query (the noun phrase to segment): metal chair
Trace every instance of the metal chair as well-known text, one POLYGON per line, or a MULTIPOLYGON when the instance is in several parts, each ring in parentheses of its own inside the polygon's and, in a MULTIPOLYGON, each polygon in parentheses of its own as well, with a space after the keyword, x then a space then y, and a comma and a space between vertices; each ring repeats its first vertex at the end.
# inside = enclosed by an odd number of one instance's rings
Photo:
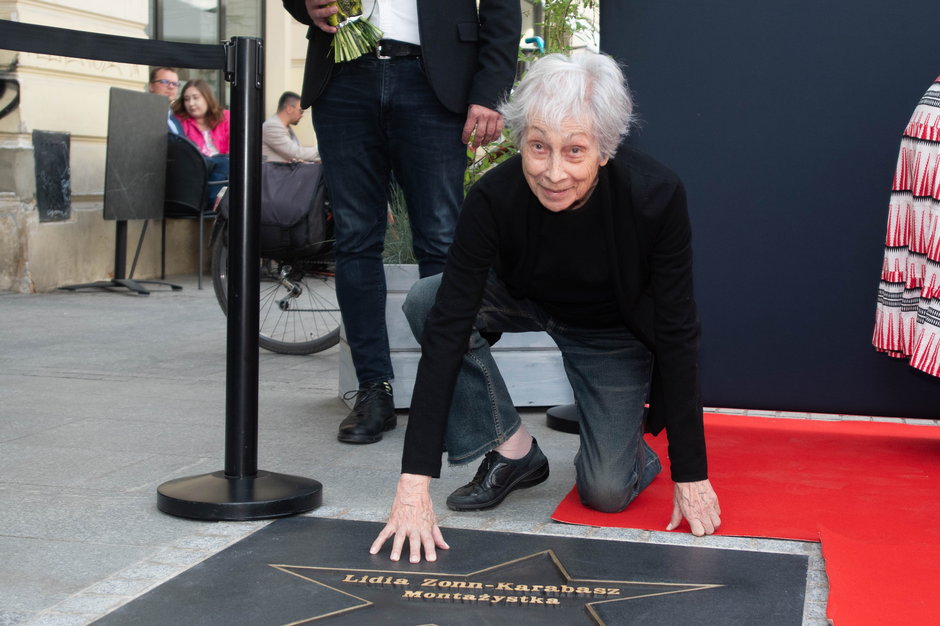
POLYGON ((198 220, 199 224, 197 283, 198 289, 202 289, 202 279, 204 264, 204 223, 207 218, 214 218, 215 214, 209 199, 209 186, 223 186, 228 184, 228 180, 210 180, 211 167, 209 162, 201 153, 195 144, 185 137, 168 133, 166 175, 161 248, 161 278, 165 278, 166 224, 168 219, 189 219, 198 220))

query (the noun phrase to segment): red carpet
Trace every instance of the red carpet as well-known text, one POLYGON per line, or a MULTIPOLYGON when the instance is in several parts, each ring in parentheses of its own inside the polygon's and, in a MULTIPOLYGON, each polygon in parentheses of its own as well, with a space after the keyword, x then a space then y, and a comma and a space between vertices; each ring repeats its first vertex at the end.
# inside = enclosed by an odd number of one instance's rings
POLYGON ((940 555, 940 542, 934 533, 934 539, 921 538, 915 528, 923 524, 911 523, 912 529, 897 528, 893 539, 877 540, 849 537, 820 526, 823 553, 831 586, 827 615, 836 625, 875 624, 925 625, 938 623, 940 608, 937 590, 938 559, 940 555))
MULTIPOLYGON (((777 419, 708 414, 705 421, 709 454, 709 474, 722 505, 722 525, 718 534, 822 541, 830 587, 828 617, 838 624, 935 623, 940 612, 940 594, 928 591, 940 571, 940 533, 935 516, 940 510, 940 427, 871 422, 777 419)), ((551 518, 561 522, 600 526, 664 530, 672 510, 672 486, 666 469, 623 514, 604 514, 582 507, 574 490, 560 503, 551 518)), ((667 457, 665 436, 646 439, 663 460, 667 457)), ((685 524, 678 531, 689 532, 685 524)))

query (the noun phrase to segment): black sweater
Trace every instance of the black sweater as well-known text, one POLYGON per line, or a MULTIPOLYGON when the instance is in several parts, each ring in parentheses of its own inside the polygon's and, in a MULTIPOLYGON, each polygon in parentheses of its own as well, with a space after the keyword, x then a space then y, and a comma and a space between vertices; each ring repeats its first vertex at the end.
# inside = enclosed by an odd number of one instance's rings
MULTIPOLYGON (((691 234, 684 189, 676 174, 647 156, 625 147, 601 169, 590 203, 599 203, 604 229, 596 234, 605 242, 614 299, 623 323, 655 354, 647 429, 656 434, 667 430, 672 479, 680 483, 708 478, 697 368, 699 325, 693 296, 691 234)), ((401 471, 437 477, 440 473, 445 428, 454 386, 490 268, 494 269, 515 297, 528 297, 530 278, 538 258, 536 246, 544 211, 523 177, 520 157, 515 157, 487 174, 467 193, 436 301, 429 315, 421 342, 422 350, 409 415, 401 471)))

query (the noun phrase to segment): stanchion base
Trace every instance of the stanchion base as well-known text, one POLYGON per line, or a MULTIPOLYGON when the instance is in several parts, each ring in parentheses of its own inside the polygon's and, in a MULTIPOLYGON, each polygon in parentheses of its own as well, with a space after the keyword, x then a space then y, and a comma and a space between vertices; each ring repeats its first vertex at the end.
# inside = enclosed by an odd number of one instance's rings
POLYGON ((157 506, 160 511, 175 516, 208 521, 243 521, 281 517, 309 511, 320 506, 322 499, 322 484, 315 480, 294 476, 263 471, 258 471, 255 476, 242 478, 226 476, 223 471, 173 480, 159 485, 157 506))
POLYGON ((575 404, 567 404, 549 408, 546 412, 546 425, 553 430, 574 434, 579 434, 579 421, 578 412, 575 404))
POLYGON ((143 296, 150 295, 150 291, 142 285, 158 285, 170 287, 172 291, 183 290, 182 286, 163 281, 149 280, 138 280, 123 278, 116 278, 111 280, 72 285, 62 286, 58 289, 74 291, 80 289, 87 289, 92 288, 112 291, 119 288, 124 288, 143 296))

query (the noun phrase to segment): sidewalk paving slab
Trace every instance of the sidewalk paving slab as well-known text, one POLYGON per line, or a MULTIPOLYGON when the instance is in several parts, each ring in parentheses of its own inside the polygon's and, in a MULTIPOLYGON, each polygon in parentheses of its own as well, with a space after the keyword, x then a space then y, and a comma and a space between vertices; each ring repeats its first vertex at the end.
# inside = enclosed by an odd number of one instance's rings
MULTIPOLYGON (((0 555, 0 625, 86 625, 265 526, 270 522, 200 522, 173 517, 156 510, 156 488, 166 480, 223 470, 226 384, 226 322, 210 285, 198 291, 195 276, 171 277, 184 291, 155 290, 148 296, 94 290, 40 294, 0 293, 0 555)), ((336 442, 336 427, 348 410, 337 394, 338 347, 315 355, 291 356, 260 351, 258 469, 314 478, 323 484, 323 505, 306 515, 362 521, 384 521, 396 483, 407 416, 377 444, 350 447, 336 442)), ((552 476, 541 486, 514 494, 496 510, 457 514, 442 507, 447 494, 468 480, 466 468, 446 468, 431 488, 442 527, 805 554, 811 556, 803 623, 824 625, 828 585, 818 543, 727 537, 698 538, 684 534, 575 526, 553 523, 549 516, 573 484, 576 437, 546 428, 544 409, 524 409, 522 418, 552 461, 552 476)))

